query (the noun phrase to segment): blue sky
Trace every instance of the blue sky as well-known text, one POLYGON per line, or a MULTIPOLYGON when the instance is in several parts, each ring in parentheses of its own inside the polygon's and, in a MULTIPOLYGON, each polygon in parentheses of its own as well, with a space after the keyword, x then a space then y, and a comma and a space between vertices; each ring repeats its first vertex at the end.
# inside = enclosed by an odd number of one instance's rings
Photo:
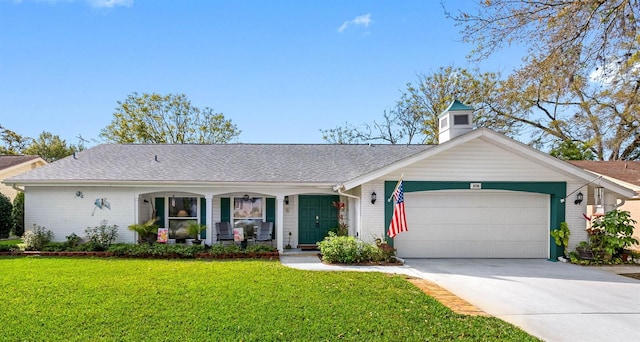
MULTIPOLYGON (((416 81, 416 74, 432 72, 443 66, 476 67, 465 60, 472 46, 461 43, 458 29, 445 16, 439 1, 201 1, 127 0, 0 0, 0 125, 26 136, 35 137, 44 130, 59 135, 69 143, 77 143, 76 135, 97 139, 101 129, 111 122, 117 102, 133 92, 185 93, 197 107, 210 107, 234 121, 243 132, 237 140, 244 143, 323 143, 319 129, 331 128, 348 122, 358 124, 380 118, 383 110, 391 108, 408 82, 416 81)), ((480 70, 508 72, 519 58, 503 54, 483 62, 480 70)), ((449 11, 472 6, 468 0, 442 0, 449 11)))

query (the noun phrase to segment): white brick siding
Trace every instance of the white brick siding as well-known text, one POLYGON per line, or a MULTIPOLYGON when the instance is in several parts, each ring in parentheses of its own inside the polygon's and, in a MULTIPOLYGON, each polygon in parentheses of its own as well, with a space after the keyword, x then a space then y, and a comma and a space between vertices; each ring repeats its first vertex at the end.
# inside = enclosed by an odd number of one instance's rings
POLYGON ((131 243, 135 242, 134 234, 126 228, 135 222, 134 210, 137 205, 134 192, 131 188, 96 187, 27 187, 25 193, 25 230, 29 230, 34 224, 45 227, 54 233, 54 241, 65 241, 67 236, 73 233, 85 239, 86 235, 84 231, 88 227, 95 227, 104 223, 108 225, 118 225, 118 242, 126 242, 131 243), (104 198, 109 202, 111 209, 104 208, 100 209, 95 206, 95 200, 104 198), (77 191, 82 192, 82 197, 76 196, 77 191))

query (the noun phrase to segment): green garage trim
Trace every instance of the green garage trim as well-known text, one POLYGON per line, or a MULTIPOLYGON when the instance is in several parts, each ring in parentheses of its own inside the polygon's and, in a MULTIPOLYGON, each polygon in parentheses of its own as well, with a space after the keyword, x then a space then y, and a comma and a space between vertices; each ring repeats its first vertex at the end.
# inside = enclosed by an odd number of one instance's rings
MULTIPOLYGON (((473 191, 494 190, 501 190, 516 191, 546 194, 550 195, 550 231, 559 227, 561 222, 565 221, 565 203, 560 201, 566 197, 566 182, 465 182, 453 181, 449 182, 427 181, 403 181, 404 193, 426 191, 449 190, 470 190, 470 183, 481 183, 482 189, 473 191)), ((385 235, 388 243, 393 244, 393 239, 388 237, 387 231, 393 212, 394 202, 385 202, 385 235)), ((563 251, 561 247, 556 245, 553 239, 549 239, 550 243, 549 249, 550 260, 557 260, 557 257, 562 255, 563 251)), ((385 181, 385 199, 390 197, 395 188, 397 181, 385 181)))

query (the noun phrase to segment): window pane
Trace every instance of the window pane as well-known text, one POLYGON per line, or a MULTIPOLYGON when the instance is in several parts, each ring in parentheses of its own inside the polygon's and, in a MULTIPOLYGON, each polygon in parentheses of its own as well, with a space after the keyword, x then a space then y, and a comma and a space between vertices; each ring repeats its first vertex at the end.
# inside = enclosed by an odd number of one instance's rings
POLYGON ((234 219, 252 218, 259 219, 263 219, 262 202, 262 198, 258 197, 255 197, 247 199, 236 197, 234 200, 234 208, 233 215, 234 219))
POLYGON ((169 219, 169 239, 179 239, 196 238, 188 235, 187 226, 191 223, 196 222, 195 220, 175 219, 169 219))
POLYGON ((454 125, 468 125, 469 123, 469 116, 465 114, 466 115, 454 115, 454 125))
POLYGON ((198 212, 197 197, 169 197, 169 217, 189 217, 194 218, 198 216, 198 212))

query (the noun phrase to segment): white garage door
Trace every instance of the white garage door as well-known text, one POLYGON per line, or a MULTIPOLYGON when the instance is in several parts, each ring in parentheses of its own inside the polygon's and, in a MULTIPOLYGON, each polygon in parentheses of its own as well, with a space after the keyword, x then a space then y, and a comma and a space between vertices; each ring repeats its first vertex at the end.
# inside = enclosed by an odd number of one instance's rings
POLYGON ((466 191, 432 191, 405 193, 405 204, 408 232, 403 232, 395 237, 394 245, 399 257, 414 258, 547 258, 549 245, 549 195, 507 191, 468 190, 466 191))

